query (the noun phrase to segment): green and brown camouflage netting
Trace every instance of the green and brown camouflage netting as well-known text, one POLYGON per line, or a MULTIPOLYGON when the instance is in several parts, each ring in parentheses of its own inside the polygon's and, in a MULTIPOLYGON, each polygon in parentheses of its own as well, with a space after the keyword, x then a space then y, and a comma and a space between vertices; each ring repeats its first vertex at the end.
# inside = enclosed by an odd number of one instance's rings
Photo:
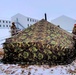
POLYGON ((5 52, 3 60, 6 63, 13 63, 28 64, 46 64, 50 65, 55 64, 65 64, 70 63, 75 55, 76 51, 74 47, 74 43, 73 36, 72 34, 62 29, 47 21, 43 19, 41 20, 33 25, 32 25, 26 29, 22 31, 18 34, 8 39, 5 40, 7 41, 3 44, 4 52, 5 52))

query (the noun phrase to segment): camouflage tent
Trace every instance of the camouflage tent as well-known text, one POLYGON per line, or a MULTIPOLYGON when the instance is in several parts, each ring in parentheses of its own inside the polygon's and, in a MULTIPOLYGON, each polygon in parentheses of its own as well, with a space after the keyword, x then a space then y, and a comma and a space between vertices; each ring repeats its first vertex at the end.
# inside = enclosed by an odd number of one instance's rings
POLYGON ((53 24, 43 19, 33 25, 30 26, 26 29, 22 31, 18 34, 8 39, 6 39, 6 41, 3 46, 5 54, 4 55, 3 61, 6 63, 13 63, 28 64, 47 64, 51 65, 52 64, 66 64, 71 62, 74 57, 76 52, 75 50, 73 36, 72 34, 53 24))

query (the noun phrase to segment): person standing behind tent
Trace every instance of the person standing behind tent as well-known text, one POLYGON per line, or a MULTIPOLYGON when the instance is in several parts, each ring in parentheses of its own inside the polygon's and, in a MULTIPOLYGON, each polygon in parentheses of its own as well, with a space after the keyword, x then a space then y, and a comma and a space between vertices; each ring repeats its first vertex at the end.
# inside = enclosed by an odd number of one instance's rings
POLYGON ((73 34, 73 39, 76 40, 76 25, 75 23, 72 31, 72 32, 74 35, 73 34))
POLYGON ((17 34, 17 29, 14 22, 13 21, 11 28, 11 36, 13 36, 17 34))
POLYGON ((73 39, 75 42, 75 46, 74 44, 76 50, 76 25, 75 23, 72 31, 73 35, 73 39))
POLYGON ((72 33, 76 35, 76 25, 75 23, 73 29, 72 33))

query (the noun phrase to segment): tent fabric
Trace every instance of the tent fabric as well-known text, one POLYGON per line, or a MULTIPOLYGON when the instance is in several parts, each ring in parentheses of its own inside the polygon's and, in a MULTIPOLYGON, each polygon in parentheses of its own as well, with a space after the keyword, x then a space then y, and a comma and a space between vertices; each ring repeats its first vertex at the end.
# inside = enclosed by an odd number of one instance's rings
POLYGON ((75 43, 73 39, 73 34, 70 33, 55 25, 43 19, 41 20, 33 25, 32 25, 24 30, 22 31, 18 34, 10 38, 6 39, 6 42, 4 44, 4 50, 5 54, 3 60, 5 61, 3 62, 9 63, 7 62, 12 63, 18 63, 16 62, 27 64, 64 64, 72 62, 69 60, 72 60, 75 55, 76 51, 74 45, 75 43))

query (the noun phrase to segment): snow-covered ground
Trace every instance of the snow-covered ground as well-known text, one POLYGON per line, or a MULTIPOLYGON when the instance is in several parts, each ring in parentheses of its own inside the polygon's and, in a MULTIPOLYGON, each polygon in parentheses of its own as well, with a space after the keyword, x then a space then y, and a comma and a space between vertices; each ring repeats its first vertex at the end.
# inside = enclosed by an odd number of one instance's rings
POLYGON ((49 67, 48 65, 40 65, 42 66, 37 65, 33 65, 27 66, 28 65, 22 66, 21 66, 17 64, 18 65, 10 64, 0 64, 0 75, 76 75, 76 60, 74 61, 70 64, 66 65, 63 65, 59 66, 61 65, 49 67))
POLYGON ((6 38, 10 37, 10 29, 0 29, 0 49, 2 47, 2 43, 4 43, 6 38))

